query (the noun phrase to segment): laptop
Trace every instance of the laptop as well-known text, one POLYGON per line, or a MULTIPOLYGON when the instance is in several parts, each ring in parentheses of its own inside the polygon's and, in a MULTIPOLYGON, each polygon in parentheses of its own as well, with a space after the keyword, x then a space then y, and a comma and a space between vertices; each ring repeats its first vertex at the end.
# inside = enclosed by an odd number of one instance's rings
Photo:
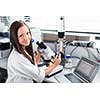
POLYGON ((91 83, 96 75, 97 71, 99 70, 99 66, 100 66, 98 63, 93 61, 88 58, 82 57, 77 65, 77 66, 73 72, 73 73, 66 74, 64 75, 70 82, 75 83, 91 83))

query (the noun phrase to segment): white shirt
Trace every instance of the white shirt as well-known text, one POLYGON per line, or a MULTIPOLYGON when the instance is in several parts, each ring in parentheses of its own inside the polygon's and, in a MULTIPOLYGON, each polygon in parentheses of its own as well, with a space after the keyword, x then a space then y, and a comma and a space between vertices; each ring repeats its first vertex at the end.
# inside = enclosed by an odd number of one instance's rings
POLYGON ((24 55, 19 53, 14 49, 13 49, 8 59, 7 69, 8 75, 7 81, 5 82, 12 83, 30 83, 34 82, 32 81, 33 79, 38 82, 42 82, 44 80, 45 76, 45 71, 42 69, 38 68, 38 66, 34 65, 25 57, 24 56, 24 55))

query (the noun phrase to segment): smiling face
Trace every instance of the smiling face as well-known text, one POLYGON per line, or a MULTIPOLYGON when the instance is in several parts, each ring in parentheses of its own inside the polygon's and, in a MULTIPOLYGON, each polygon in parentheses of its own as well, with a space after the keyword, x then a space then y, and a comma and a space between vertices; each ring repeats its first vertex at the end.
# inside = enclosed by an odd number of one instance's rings
POLYGON ((31 40, 31 35, 28 28, 26 28, 28 27, 24 25, 18 29, 18 40, 20 44, 21 45, 23 46, 21 47, 25 47, 29 45, 31 40))

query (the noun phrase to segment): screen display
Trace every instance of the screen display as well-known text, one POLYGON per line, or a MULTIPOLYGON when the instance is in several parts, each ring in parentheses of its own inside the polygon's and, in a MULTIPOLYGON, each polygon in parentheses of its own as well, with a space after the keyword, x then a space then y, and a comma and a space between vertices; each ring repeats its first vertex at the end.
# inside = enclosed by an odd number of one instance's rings
POLYGON ((79 68, 78 66, 78 70, 84 74, 89 77, 89 75, 90 77, 92 73, 95 69, 95 66, 87 62, 83 61, 81 61, 80 66, 79 68))
POLYGON ((92 61, 87 59, 83 59, 82 61, 82 58, 78 66, 79 67, 77 67, 75 72, 79 72, 77 73, 81 74, 81 76, 89 81, 92 81, 96 74, 98 65, 97 63, 93 62, 92 61))

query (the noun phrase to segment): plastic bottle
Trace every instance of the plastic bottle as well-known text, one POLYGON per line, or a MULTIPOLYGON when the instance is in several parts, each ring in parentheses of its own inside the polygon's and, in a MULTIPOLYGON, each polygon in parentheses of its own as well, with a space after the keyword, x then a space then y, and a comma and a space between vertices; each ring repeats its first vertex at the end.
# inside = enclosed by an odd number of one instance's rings
POLYGON ((65 68, 70 69, 71 72, 72 69, 72 62, 71 55, 69 54, 67 54, 65 58, 65 68))

